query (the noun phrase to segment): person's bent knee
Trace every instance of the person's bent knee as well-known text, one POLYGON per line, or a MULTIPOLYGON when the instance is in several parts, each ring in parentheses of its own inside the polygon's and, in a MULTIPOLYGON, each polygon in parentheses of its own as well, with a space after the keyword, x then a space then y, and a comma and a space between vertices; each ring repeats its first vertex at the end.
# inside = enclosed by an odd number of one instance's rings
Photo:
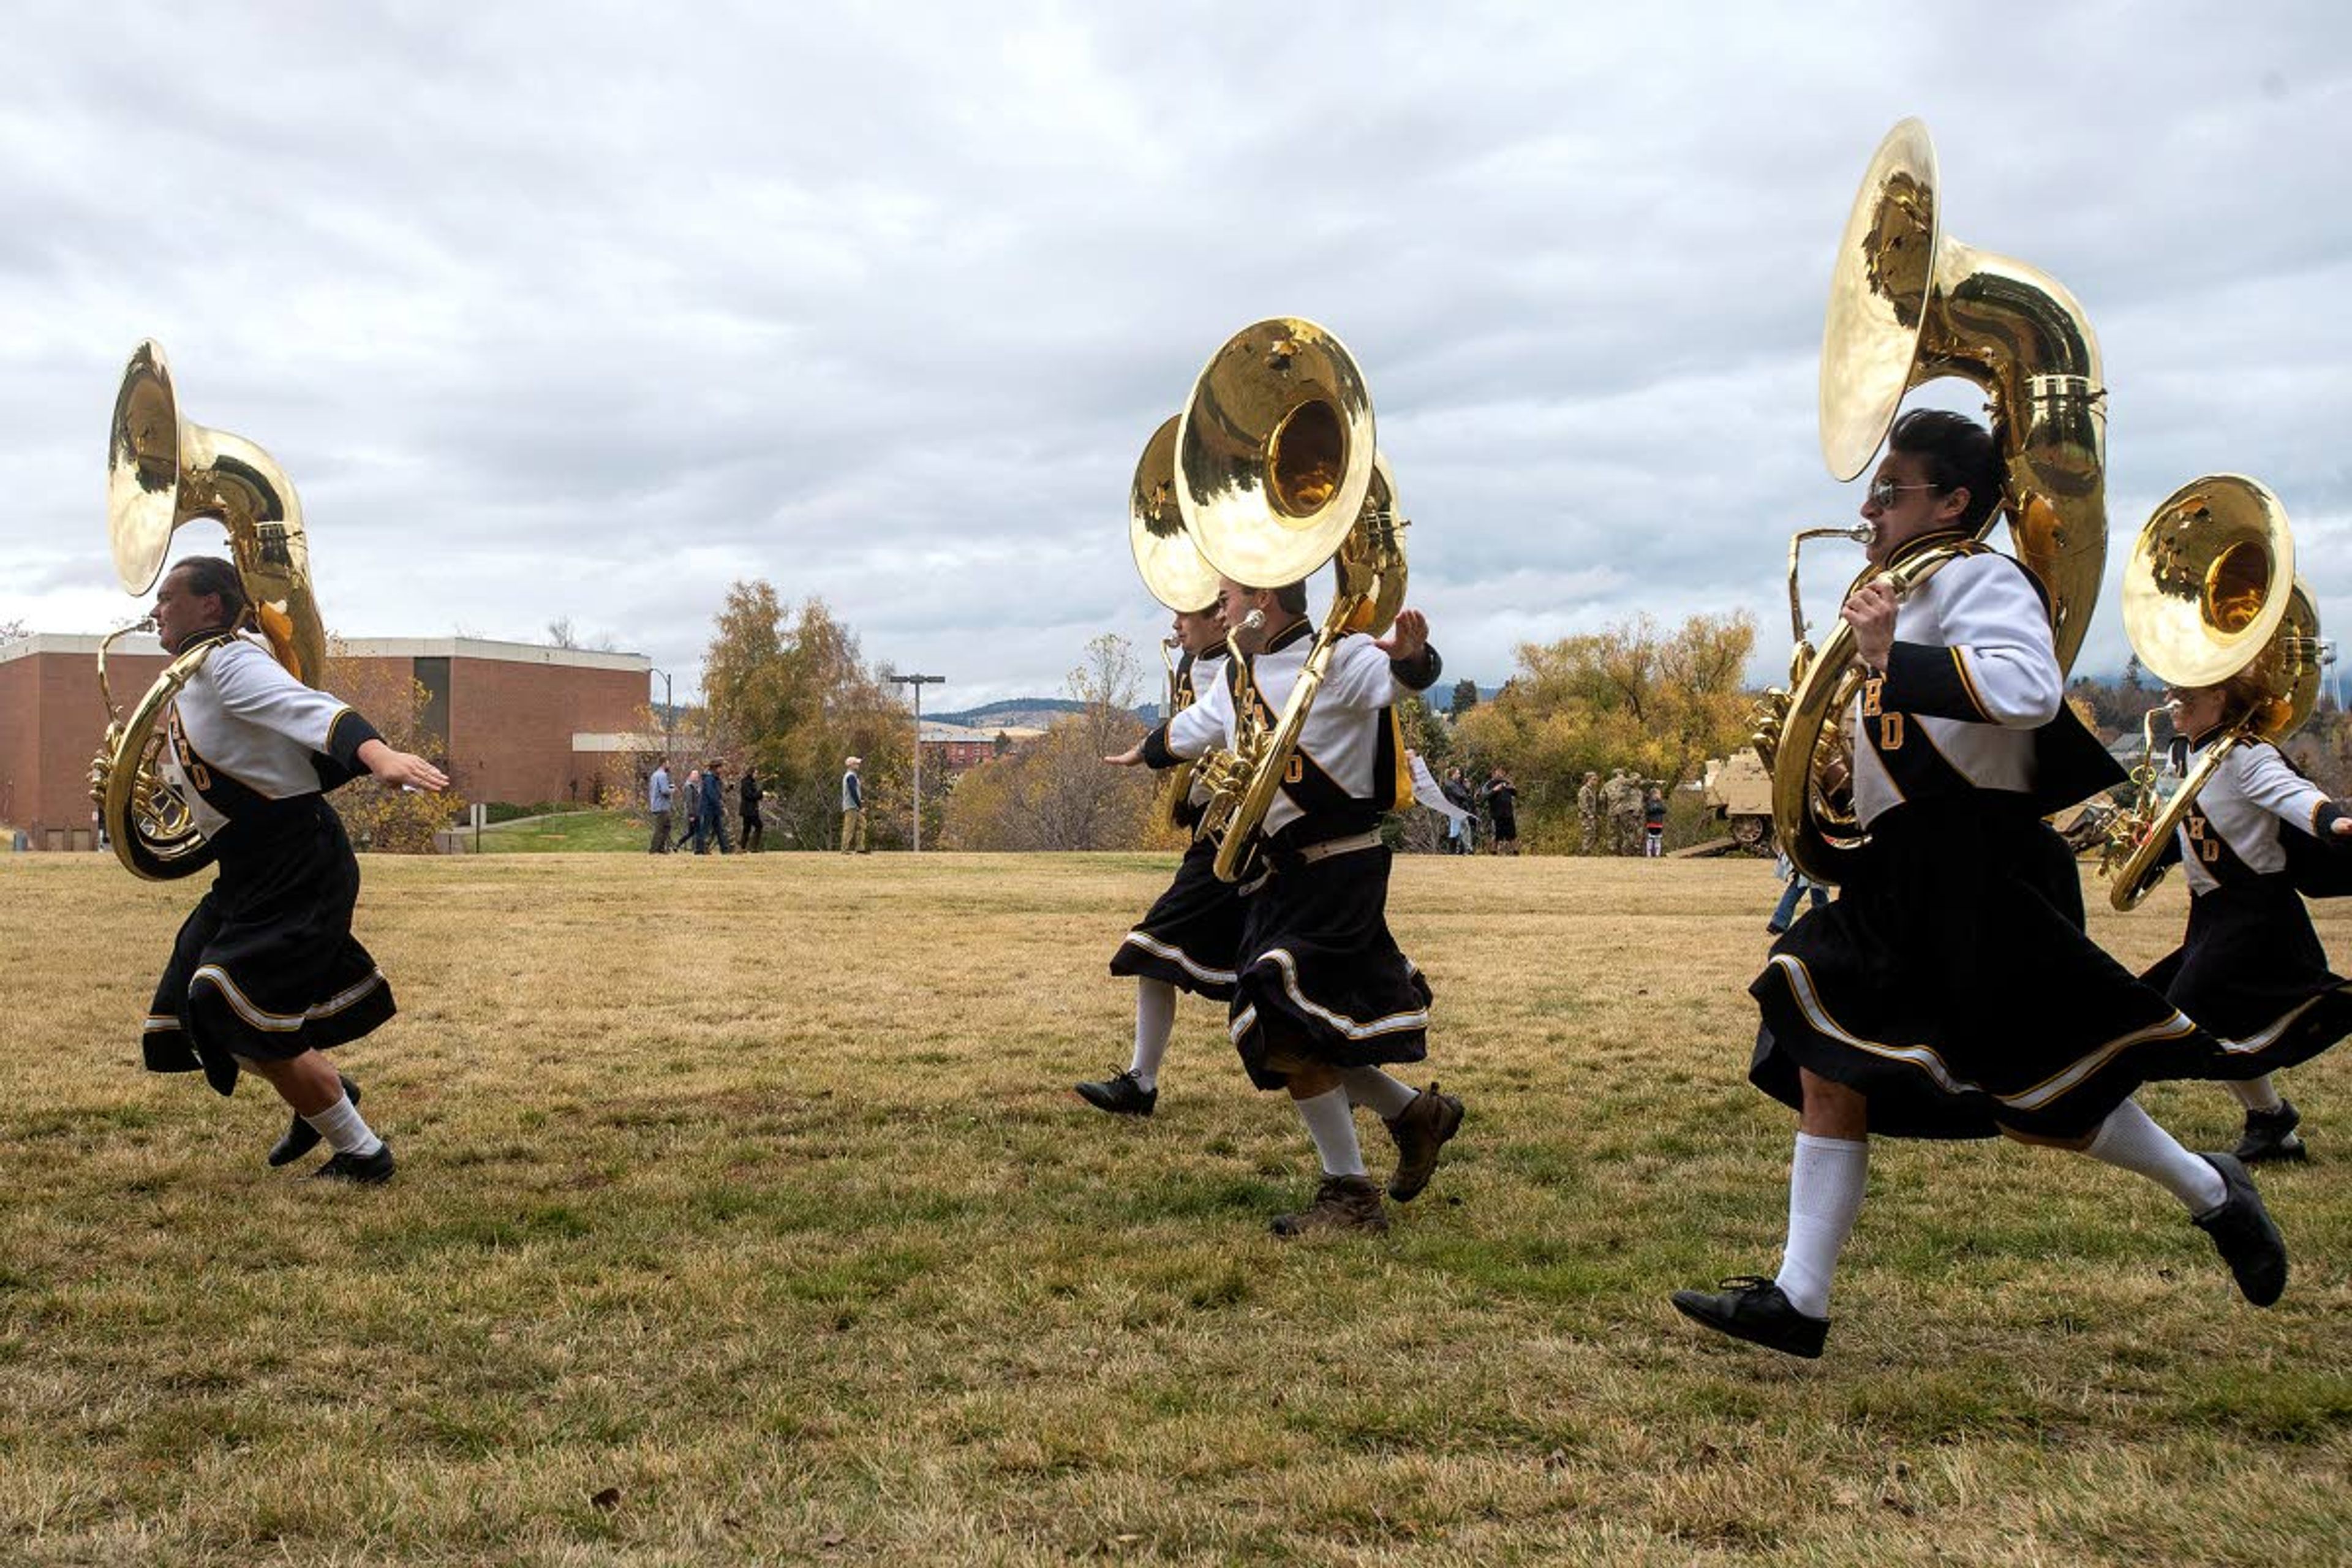
POLYGON ((1800 1076, 1803 1104, 1801 1115, 1802 1130, 1811 1135, 1858 1140, 1867 1136, 1868 1124, 1868 1098, 1852 1087, 1801 1068, 1800 1076))

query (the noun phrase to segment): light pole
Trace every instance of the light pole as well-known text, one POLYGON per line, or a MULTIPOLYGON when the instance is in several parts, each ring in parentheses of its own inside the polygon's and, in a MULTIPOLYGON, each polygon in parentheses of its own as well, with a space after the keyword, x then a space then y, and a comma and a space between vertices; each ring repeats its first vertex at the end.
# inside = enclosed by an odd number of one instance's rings
POLYGON ((916 731, 913 777, 913 853, 920 853, 920 792, 921 773, 920 694, 923 685, 944 683, 946 677, 940 675, 912 674, 891 674, 885 677, 889 682, 909 687, 912 692, 916 731))
POLYGON ((669 758, 668 753, 674 750, 674 706, 671 673, 649 667, 650 673, 661 678, 666 685, 663 707, 665 742, 665 764, 669 758))

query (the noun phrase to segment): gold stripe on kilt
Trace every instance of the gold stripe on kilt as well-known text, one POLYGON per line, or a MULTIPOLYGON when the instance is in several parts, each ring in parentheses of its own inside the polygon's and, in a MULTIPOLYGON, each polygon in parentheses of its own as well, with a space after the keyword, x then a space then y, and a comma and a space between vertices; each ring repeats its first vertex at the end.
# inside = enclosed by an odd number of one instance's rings
POLYGON ((2198 1026, 2177 1009, 2168 1019, 2118 1036, 2076 1058, 2049 1079, 2012 1094, 1997 1094, 1955 1077, 1938 1053, 1925 1045, 1903 1047, 1865 1039, 1839 1026, 1822 1003, 1806 965, 1792 954, 1774 955, 1769 963, 1783 969, 1800 1007, 1817 1031, 1853 1048, 1913 1067, 1927 1074, 1947 1094, 1983 1093, 2010 1108, 2041 1110, 2077 1087, 2123 1051, 2151 1040, 2176 1039, 2195 1032, 2198 1026))
POLYGON ((1197 978, 1212 983, 1233 984, 1238 978, 1234 971, 1209 969, 1197 963, 1181 949, 1155 939, 1139 930, 1128 932, 1125 942, 1163 959, 1177 963, 1197 978))
POLYGON ((210 978, 231 1005, 250 1026, 268 1032, 297 1032, 308 1022, 333 1016, 353 1005, 383 982, 380 969, 328 1000, 293 1015, 276 1015, 261 1008, 247 997, 228 973, 217 963, 200 966, 190 978, 191 991, 196 981, 210 978))
MULTIPOLYGON (((1277 948, 1262 954, 1259 962, 1274 961, 1281 971, 1285 989, 1301 1011, 1321 1020, 1349 1039, 1360 1040, 1381 1035, 1427 1027, 1429 1015, 1426 1008, 1396 1014, 1362 1023, 1312 1001, 1299 989, 1295 959, 1286 950, 1277 948)), ((1240 1017, 1233 1023, 1236 1039, 1244 1031, 1240 1017)), ((1255 1022, 1254 1008, 1244 1015, 1255 1022)))

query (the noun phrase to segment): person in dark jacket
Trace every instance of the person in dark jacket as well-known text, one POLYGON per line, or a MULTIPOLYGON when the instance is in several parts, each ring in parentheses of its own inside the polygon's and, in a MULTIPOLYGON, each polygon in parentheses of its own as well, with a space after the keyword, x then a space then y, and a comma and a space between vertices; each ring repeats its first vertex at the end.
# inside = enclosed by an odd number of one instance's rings
POLYGON ((760 808, 764 794, 757 779, 755 764, 748 763, 739 788, 739 800, 741 822, 741 847, 744 853, 751 853, 760 849, 763 836, 763 825, 760 808))
POLYGON ((706 763, 701 783, 701 807, 703 837, 696 852, 707 853, 710 843, 715 841, 719 854, 730 853, 724 816, 725 799, 721 763, 714 758, 706 763))
POLYGON ((1492 770, 1489 779, 1481 790, 1492 826, 1492 851, 1496 854, 1517 855, 1517 851, 1516 816, 1516 786, 1508 778, 1504 769, 1498 765, 1492 770))

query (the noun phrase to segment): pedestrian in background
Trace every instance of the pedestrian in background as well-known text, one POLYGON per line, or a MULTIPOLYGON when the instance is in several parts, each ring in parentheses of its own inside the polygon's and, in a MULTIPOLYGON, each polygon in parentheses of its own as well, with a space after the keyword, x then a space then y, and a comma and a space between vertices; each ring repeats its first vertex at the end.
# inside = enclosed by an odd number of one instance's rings
POLYGON ((1795 921, 1798 902, 1801 895, 1811 893, 1810 910, 1820 910, 1831 901, 1826 889, 1803 874, 1783 848, 1777 851, 1776 874, 1786 885, 1766 929, 1770 934, 1780 935, 1795 921))
POLYGON ((1663 844, 1667 816, 1667 808, 1661 789, 1653 784, 1647 791, 1643 805, 1643 858, 1654 858, 1663 857, 1663 844))
POLYGON ((843 853, 868 853, 860 771, 863 758, 853 755, 846 758, 841 785, 842 831, 840 848, 843 853))
POLYGON ((659 759, 648 781, 648 808, 652 820, 652 837, 648 853, 658 855, 669 853, 672 825, 671 816, 673 788, 665 759, 659 759))
POLYGON ((747 763, 745 773, 739 788, 742 851, 748 855, 761 848, 763 837, 763 822, 759 806, 765 795, 757 779, 755 764, 747 763))
POLYGON ((1482 790, 1492 826, 1492 851, 1496 854, 1517 855, 1517 851, 1516 816, 1516 788, 1502 767, 1497 765, 1491 772, 1489 779, 1482 790))
POLYGON ((725 797, 720 760, 714 758, 708 762, 702 774, 701 786, 704 837, 703 844, 697 853, 706 853, 709 844, 714 841, 721 856, 730 851, 724 819, 725 797))
POLYGON ((687 832, 678 846, 679 852, 701 853, 704 829, 702 806, 703 797, 701 770, 694 769, 689 771, 685 786, 687 818, 687 832))
POLYGON ((1586 771, 1577 795, 1580 836, 1580 852, 1587 857, 1596 853, 1603 812, 1603 794, 1598 771, 1586 771))

